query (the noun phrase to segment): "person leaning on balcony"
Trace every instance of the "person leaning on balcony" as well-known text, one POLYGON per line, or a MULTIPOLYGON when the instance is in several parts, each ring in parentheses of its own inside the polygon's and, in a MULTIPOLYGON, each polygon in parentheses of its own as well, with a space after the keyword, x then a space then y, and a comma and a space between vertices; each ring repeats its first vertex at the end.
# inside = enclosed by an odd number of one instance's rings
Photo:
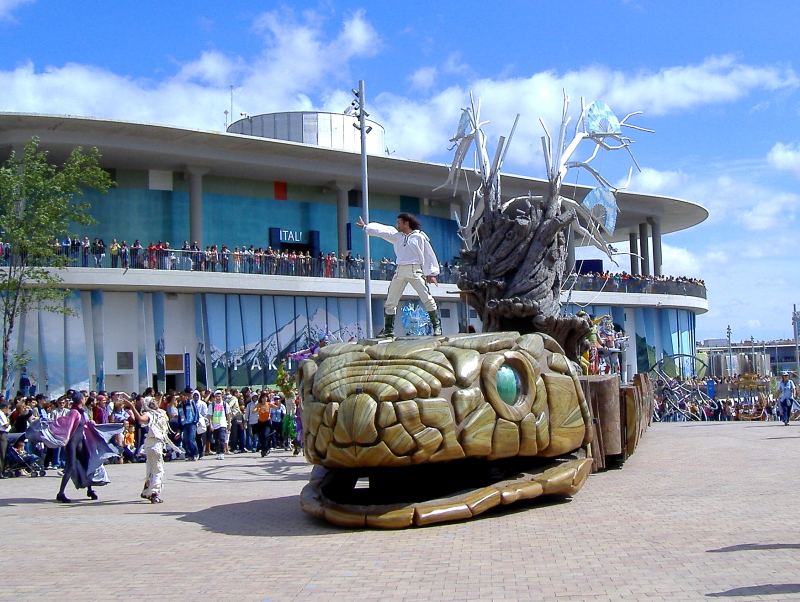
POLYGON ((389 226, 374 222, 366 224, 360 216, 357 223, 368 235, 381 237, 392 244, 396 255, 396 268, 392 278, 384 308, 384 325, 383 336, 394 337, 394 322, 398 304, 407 284, 411 284, 419 296, 429 315, 434 337, 442 334, 441 325, 436 302, 430 292, 428 284, 438 284, 439 264, 428 237, 421 229, 419 219, 409 213, 400 213, 397 218, 396 227, 389 226))
POLYGON ((143 251, 143 247, 139 239, 136 239, 131 247, 131 260, 133 269, 138 269, 143 267, 142 263, 142 259, 141 255, 143 251))
POLYGON ((112 239, 112 241, 109 246, 109 251, 111 258, 111 267, 115 268, 119 267, 119 255, 120 245, 118 244, 116 239, 112 239))
POLYGON ((82 242, 80 243, 81 253, 81 267, 88 267, 88 257, 90 253, 91 245, 88 237, 84 237, 82 242))
POLYGON ((123 240, 119 248, 119 256, 121 260, 121 266, 124 270, 129 268, 129 249, 127 245, 126 241, 123 240))

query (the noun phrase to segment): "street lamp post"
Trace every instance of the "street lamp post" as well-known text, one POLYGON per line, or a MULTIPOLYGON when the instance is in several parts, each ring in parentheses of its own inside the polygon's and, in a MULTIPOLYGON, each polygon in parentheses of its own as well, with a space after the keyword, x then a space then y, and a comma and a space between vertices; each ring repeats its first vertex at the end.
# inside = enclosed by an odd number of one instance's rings
POLYGON ((726 370, 729 376, 733 376, 729 373, 731 372, 732 360, 731 337, 732 332, 729 324, 726 331, 727 332, 728 348, 728 359, 727 363, 726 370))
POLYGON ((751 344, 752 360, 753 374, 757 374, 756 360, 755 349, 754 341, 754 337, 755 336, 751 335, 751 344))
POLYGON ((800 346, 798 343, 800 332, 800 312, 797 311, 796 304, 793 307, 793 327, 795 347, 795 363, 796 372, 800 377, 800 346))
MULTIPOLYGON (((362 217, 365 223, 369 223, 368 179, 367 162, 367 148, 366 137, 372 128, 366 125, 366 118, 368 114, 365 109, 365 89, 363 80, 359 80, 359 86, 358 91, 354 90, 355 99, 351 105, 356 111, 359 122, 353 124, 360 132, 361 154, 362 198, 362 217)), ((369 235, 364 231, 364 267, 366 314, 366 331, 367 338, 372 338, 374 332, 372 310, 371 281, 371 272, 370 267, 371 261, 369 235)))

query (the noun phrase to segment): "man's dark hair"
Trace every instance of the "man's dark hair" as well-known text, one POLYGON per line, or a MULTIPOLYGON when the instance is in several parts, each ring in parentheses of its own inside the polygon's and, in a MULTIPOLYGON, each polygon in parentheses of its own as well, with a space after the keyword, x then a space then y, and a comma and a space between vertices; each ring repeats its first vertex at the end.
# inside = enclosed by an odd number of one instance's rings
POLYGON ((409 223, 409 227, 413 230, 421 230, 421 223, 419 219, 415 216, 411 214, 407 213, 400 213, 397 218, 409 223))

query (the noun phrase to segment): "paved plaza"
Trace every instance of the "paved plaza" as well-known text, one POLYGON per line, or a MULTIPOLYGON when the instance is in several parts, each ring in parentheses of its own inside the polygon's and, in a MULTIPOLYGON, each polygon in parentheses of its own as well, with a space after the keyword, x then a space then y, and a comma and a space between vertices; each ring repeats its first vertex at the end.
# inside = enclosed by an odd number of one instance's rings
POLYGON ((800 470, 797 464, 800 426, 760 423, 674 423, 653 425, 623 469, 593 475, 573 500, 501 508, 472 521, 399 531, 344 530, 301 513, 297 497, 311 469, 303 459, 280 451, 264 459, 250 454, 166 464, 165 504, 152 505, 139 498, 144 464, 108 466, 112 484, 99 489, 100 501, 89 501, 70 486, 66 491, 77 503, 62 506, 53 501, 60 480, 57 476, 0 480, 0 536, 5 553, 1 600, 198 600, 239 602, 570 600, 800 600, 800 470))

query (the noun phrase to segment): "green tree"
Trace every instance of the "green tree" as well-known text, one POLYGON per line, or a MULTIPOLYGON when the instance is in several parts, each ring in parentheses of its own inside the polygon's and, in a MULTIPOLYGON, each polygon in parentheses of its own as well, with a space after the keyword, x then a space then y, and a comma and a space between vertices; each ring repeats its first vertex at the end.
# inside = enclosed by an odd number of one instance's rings
POLYGON ((96 148, 85 154, 80 147, 75 149, 61 167, 49 164, 46 152, 39 150, 39 140, 33 137, 25 146, 21 157, 14 153, 0 167, 0 237, 10 247, 0 266, 0 309, 2 320, 2 382, 4 387, 8 386, 9 370, 19 359, 9 353, 11 335, 20 317, 30 309, 41 309, 58 313, 70 313, 63 302, 70 292, 63 288, 58 269, 66 266, 67 257, 59 253, 53 242, 69 233, 71 224, 88 225, 98 223, 88 214, 89 204, 78 200, 84 188, 91 188, 106 192, 113 183, 109 175, 97 165, 100 155, 96 148))
POLYGON ((276 385, 286 398, 293 394, 294 386, 295 386, 296 374, 293 374, 288 371, 286 365, 286 360, 282 359, 279 365, 276 377, 276 385))

